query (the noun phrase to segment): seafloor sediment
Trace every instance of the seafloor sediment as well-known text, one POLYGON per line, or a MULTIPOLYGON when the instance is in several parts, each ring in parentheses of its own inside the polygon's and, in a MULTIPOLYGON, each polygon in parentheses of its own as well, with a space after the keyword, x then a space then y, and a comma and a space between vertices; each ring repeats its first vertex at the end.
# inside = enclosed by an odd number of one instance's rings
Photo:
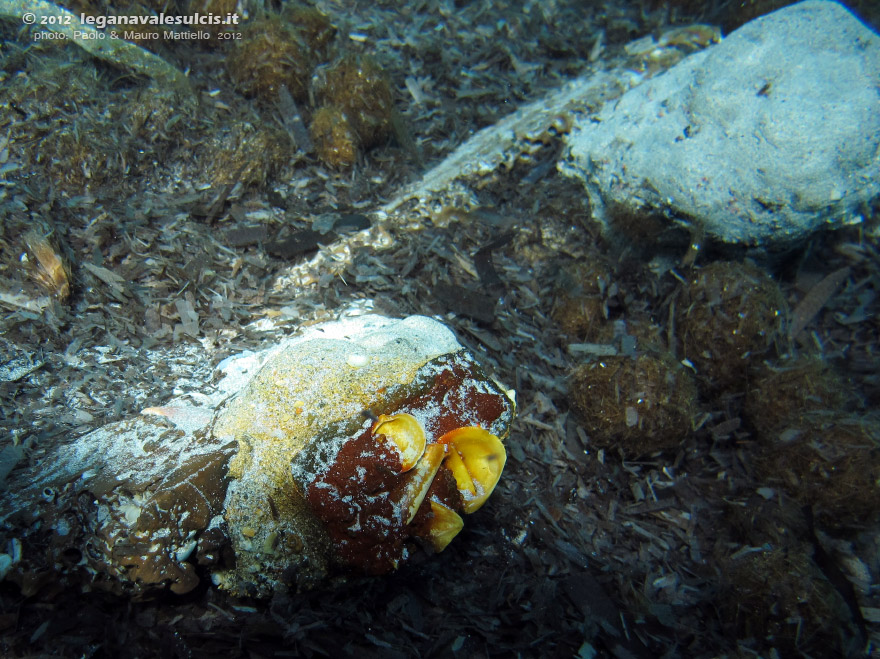
MULTIPOLYGON (((443 553, 386 577, 353 579, 328 589, 278 592, 267 602, 232 596, 207 584, 187 594, 134 603, 89 587, 60 587, 50 571, 35 570, 0 584, 0 651, 6 656, 134 657, 411 656, 681 656, 858 655, 879 633, 876 440, 869 422, 877 408, 878 213, 868 207, 863 224, 816 236, 798 249, 748 264, 745 253, 689 248, 690 242, 640 229, 620 240, 600 235, 578 184, 555 173, 565 122, 553 122, 507 160, 492 161, 464 190, 397 204, 399 194, 474 134, 576 77, 633 67, 646 76, 656 64, 634 61, 624 45, 674 26, 708 21, 728 31, 774 3, 754 2, 734 12, 725 3, 651 2, 584 6, 580 3, 424 2, 402 9, 387 3, 320 3, 335 31, 316 31, 310 74, 324 76, 339 57, 371 58, 385 70, 397 116, 380 143, 369 148, 355 130, 329 120, 330 145, 354 164, 303 152, 301 133, 279 88, 263 98, 226 67, 235 45, 160 42, 143 44, 190 74, 194 94, 186 98, 71 46, 34 40, 16 24, 2 22, 0 146, 0 291, 3 295, 0 471, 34 465, 64 442, 173 398, 204 396, 215 366, 231 354, 258 349, 355 305, 393 316, 434 315, 450 326, 490 373, 517 391, 518 418, 507 441, 508 465, 492 497, 443 553), (748 343, 732 338, 731 319, 748 319, 748 343)), ((305 124, 323 101, 289 88, 305 124)), ((16 555, 16 529, 0 531, 0 552, 16 555)))

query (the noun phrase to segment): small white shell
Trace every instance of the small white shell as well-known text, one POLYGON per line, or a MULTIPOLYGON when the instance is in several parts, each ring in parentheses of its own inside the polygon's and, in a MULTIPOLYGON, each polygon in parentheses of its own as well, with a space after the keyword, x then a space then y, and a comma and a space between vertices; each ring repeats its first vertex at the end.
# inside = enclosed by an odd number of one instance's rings
POLYGON ((195 540, 191 540, 182 546, 176 553, 176 560, 181 563, 187 560, 190 556, 196 547, 197 543, 195 540))
POLYGON ((123 514, 127 523, 132 527, 137 522, 141 513, 141 507, 131 503, 120 506, 120 510, 123 514))

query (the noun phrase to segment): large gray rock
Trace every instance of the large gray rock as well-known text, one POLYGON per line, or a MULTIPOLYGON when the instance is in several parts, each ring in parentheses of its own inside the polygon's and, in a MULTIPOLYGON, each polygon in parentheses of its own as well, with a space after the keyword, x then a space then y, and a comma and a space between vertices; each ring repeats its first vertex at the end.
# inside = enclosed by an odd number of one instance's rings
POLYGON ((678 222, 695 227, 724 242, 758 246, 791 244, 822 226, 859 221, 861 208, 880 193, 880 38, 838 3, 810 0, 780 10, 746 24, 713 47, 689 57, 665 73, 634 88, 602 109, 598 116, 579 117, 568 138, 568 149, 559 169, 584 181, 596 219, 608 223, 610 209, 621 206, 629 211, 651 208, 678 222))

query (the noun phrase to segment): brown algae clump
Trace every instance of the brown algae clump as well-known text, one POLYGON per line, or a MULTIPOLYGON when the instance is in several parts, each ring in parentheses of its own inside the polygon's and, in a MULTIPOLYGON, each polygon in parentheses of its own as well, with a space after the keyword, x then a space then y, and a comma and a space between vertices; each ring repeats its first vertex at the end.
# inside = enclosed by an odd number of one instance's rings
POLYGON ((745 395, 743 412, 763 442, 775 442, 781 433, 789 429, 802 427, 808 415, 846 409, 851 397, 848 393, 851 387, 836 374, 825 360, 819 357, 803 356, 776 366, 762 366, 754 372, 745 395))
POLYGON ((785 656, 800 655, 799 650, 807 644, 814 648, 816 643, 830 647, 838 647, 838 630, 846 629, 849 616, 844 602, 811 558, 809 548, 797 546, 777 547, 729 558, 723 569, 722 596, 718 598, 721 616, 732 638, 748 638, 773 639, 773 645, 785 656))
MULTIPOLYGON (((238 9, 238 0, 190 0, 188 7, 189 14, 213 15, 223 17, 236 13, 238 9)), ((221 33, 240 29, 241 25, 208 24, 210 25, 199 25, 199 30, 204 30, 210 32, 213 37, 200 42, 208 45, 218 45, 224 43, 224 39, 220 39, 215 36, 221 33)), ((161 11, 164 7, 159 6, 154 10, 161 11)))
MULTIPOLYGON (((231 134, 217 138, 215 143, 216 151, 209 152, 211 161, 210 169, 211 175, 210 181, 214 186, 234 184, 239 182, 245 185, 261 185, 287 162, 290 152, 285 148, 288 143, 288 138, 286 134, 270 126, 255 128, 247 123, 233 127, 231 134)), ((201 174, 203 165, 197 161, 198 171, 193 173, 196 177, 201 174)))
POLYGON ((553 310, 553 317, 563 332, 578 339, 596 341, 604 338, 600 330, 605 329, 608 325, 605 315, 605 302, 599 297, 580 295, 559 294, 558 301, 553 310))
POLYGON ((59 122, 49 134, 41 141, 39 150, 35 151, 37 160, 50 174, 55 185, 62 189, 79 192, 86 188, 98 188, 108 183, 114 175, 121 175, 123 168, 122 158, 117 145, 113 141, 113 133, 104 120, 100 119, 93 123, 76 120, 71 124, 65 125, 59 122))
POLYGON ((336 29, 331 23, 328 17, 316 8, 293 4, 287 4, 281 16, 289 23, 298 29, 311 53, 315 59, 322 59, 326 56, 329 46, 336 34, 336 29))
POLYGON ((628 456, 640 456, 676 447, 689 431, 696 398, 696 388, 692 375, 666 356, 642 355, 635 357, 617 355, 579 366, 571 377, 569 397, 572 405, 583 421, 595 446, 601 448, 620 447, 628 456))
POLYGON ((781 484, 800 505, 811 505, 819 523, 831 528, 859 528, 875 523, 880 517, 880 450, 876 431, 865 422, 844 418, 822 418, 816 414, 799 419, 801 425, 790 428, 761 450, 755 462, 757 474, 769 484, 781 484))
POLYGON ((605 297, 612 274, 611 267, 604 256, 596 254, 594 258, 588 258, 562 270, 557 283, 556 301, 552 314, 563 332, 584 341, 600 341, 610 338, 606 330, 608 326, 605 297))
POLYGON ((344 167, 353 165, 357 161, 358 151, 358 141, 357 136, 344 113, 336 107, 326 106, 321 108, 315 113, 310 128, 311 137, 318 157, 327 164, 336 167, 344 167))
POLYGON ((317 96, 321 104, 334 106, 345 115, 358 137, 363 148, 368 149, 387 140, 393 130, 391 116, 394 109, 391 90, 387 77, 380 67, 370 57, 349 55, 341 59, 329 67, 323 74, 317 88, 317 96))
POLYGON ((227 68, 236 85, 246 94, 274 104, 282 87, 286 86, 293 97, 298 100, 306 100, 308 93, 308 79, 312 66, 307 47, 298 31, 276 17, 268 17, 249 24, 244 28, 242 41, 231 52, 227 61, 227 68))
POLYGON ((817 357, 802 357, 781 366, 762 367, 746 392, 743 412, 760 438, 755 463, 756 473, 770 485, 782 485, 799 505, 812 505, 817 518, 825 525, 833 528, 862 526, 880 518, 880 452, 876 433, 867 422, 847 417, 843 412, 853 400, 850 389, 825 361, 817 357))
POLYGON ((682 287, 679 335, 682 343, 682 353, 695 367, 699 377, 715 390, 728 390, 743 386, 750 366, 768 353, 781 332, 784 304, 783 296, 778 286, 768 275, 749 263, 715 262, 695 272, 689 284, 682 287))

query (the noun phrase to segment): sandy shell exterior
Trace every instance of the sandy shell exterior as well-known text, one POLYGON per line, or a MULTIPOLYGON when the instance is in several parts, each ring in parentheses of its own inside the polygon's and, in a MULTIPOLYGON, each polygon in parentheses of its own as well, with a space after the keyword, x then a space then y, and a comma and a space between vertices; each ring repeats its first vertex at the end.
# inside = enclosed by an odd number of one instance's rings
MULTIPOLYGON (((99 588, 139 598, 167 589, 180 595, 200 584, 200 574, 209 574, 214 584, 239 596, 268 596, 278 588, 309 587, 354 566, 341 556, 339 538, 306 496, 311 486, 328 474, 341 448, 351 439, 369 433, 374 415, 410 413, 424 426, 429 446, 452 427, 479 425, 500 438, 506 437, 515 412, 511 395, 490 379, 441 323, 420 316, 398 320, 366 315, 319 325, 271 349, 226 360, 217 368, 223 376, 216 391, 204 397, 204 408, 172 406, 147 409, 148 414, 100 428, 61 448, 18 478, 0 500, 0 518, 5 536, 21 538, 24 549, 6 571, 6 577, 26 590, 39 587, 35 575, 50 574, 86 588, 99 588)), ((393 568, 409 554, 408 535, 397 533, 393 559, 370 563, 393 568)), ((425 530, 433 505, 426 498, 412 524, 425 530)))
MULTIPOLYGON (((229 465, 230 481, 224 515, 237 561, 234 569, 214 573, 215 582, 237 593, 267 594, 276 583, 307 583, 327 577, 335 560, 323 524, 315 518, 305 498, 304 488, 327 468, 345 440, 373 425, 371 419, 363 414, 366 409, 380 415, 411 411, 423 424, 431 442, 432 418, 441 414, 408 409, 405 402, 444 370, 437 359, 446 356, 462 361, 475 379, 473 385, 506 399, 505 411, 488 430, 505 437, 513 417, 513 405, 497 385, 488 380, 445 327, 425 317, 412 317, 401 321, 347 327, 342 333, 289 346, 264 365, 245 390, 221 406, 213 428, 214 436, 237 441, 240 447, 229 465), (310 459, 296 459, 306 449, 310 459), (298 474, 291 468, 296 461, 298 474)), ((458 425, 471 425, 463 409, 458 425)))

